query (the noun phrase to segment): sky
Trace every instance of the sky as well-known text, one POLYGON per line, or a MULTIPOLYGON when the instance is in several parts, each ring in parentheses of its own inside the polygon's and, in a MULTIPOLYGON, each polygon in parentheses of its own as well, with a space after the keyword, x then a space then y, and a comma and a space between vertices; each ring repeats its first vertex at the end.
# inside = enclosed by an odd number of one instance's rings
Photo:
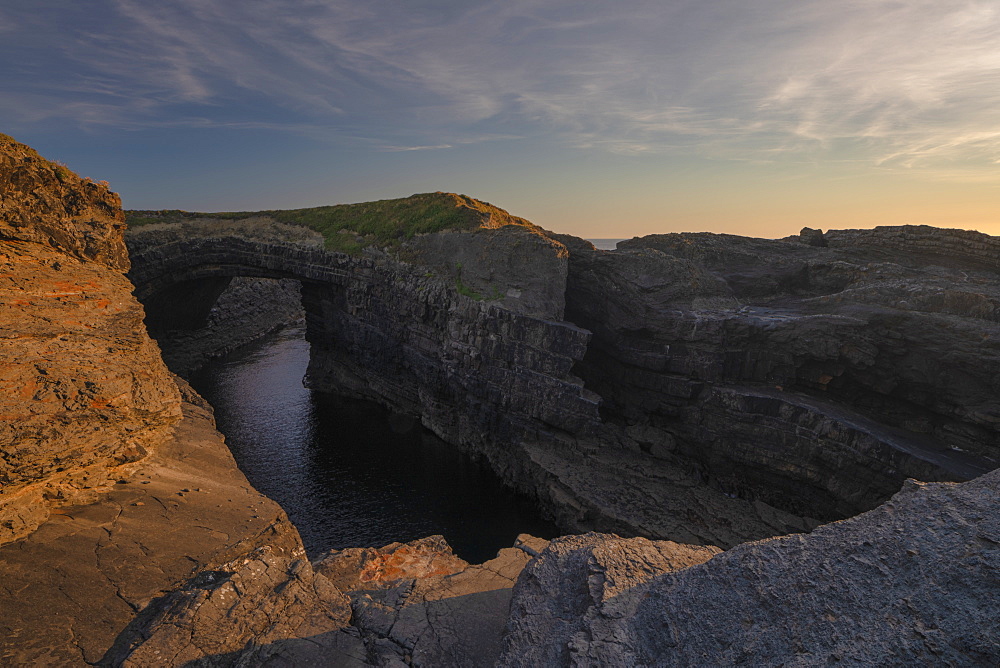
POLYGON ((680 231, 713 231, 763 237, 794 235, 803 226, 830 229, 918 223, 1000 233, 1000 1, 952 0, 299 0, 0 0, 0 129, 87 177, 109 181, 127 208, 220 211, 292 208, 393 198, 442 189, 483 199, 552 230, 590 238, 619 237, 680 231))

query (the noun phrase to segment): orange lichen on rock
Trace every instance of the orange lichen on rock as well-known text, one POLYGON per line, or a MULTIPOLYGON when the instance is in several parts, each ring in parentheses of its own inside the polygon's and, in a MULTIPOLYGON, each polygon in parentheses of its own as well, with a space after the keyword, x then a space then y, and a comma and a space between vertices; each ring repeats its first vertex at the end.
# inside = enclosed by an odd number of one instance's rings
POLYGON ((451 575, 462 571, 470 565, 454 554, 451 548, 442 536, 436 535, 405 543, 393 543, 380 548, 350 548, 332 551, 316 563, 316 569, 344 591, 362 588, 362 583, 389 582, 398 580, 451 575))

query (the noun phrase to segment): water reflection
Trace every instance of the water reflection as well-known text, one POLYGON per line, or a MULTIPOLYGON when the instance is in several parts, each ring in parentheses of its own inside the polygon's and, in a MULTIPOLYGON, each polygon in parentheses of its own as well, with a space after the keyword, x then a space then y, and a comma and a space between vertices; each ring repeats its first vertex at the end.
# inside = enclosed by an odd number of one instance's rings
POLYGON ((390 414, 378 405, 307 390, 300 384, 308 359, 308 346, 299 330, 287 330, 205 367, 190 382, 216 408, 216 419, 240 467, 257 489, 281 504, 299 530, 311 556, 332 548, 379 545, 441 533, 461 557, 476 563, 490 558, 502 547, 509 547, 521 531, 551 538, 559 533, 555 526, 541 519, 529 502, 506 489, 485 465, 480 465, 431 434, 415 420, 390 414))

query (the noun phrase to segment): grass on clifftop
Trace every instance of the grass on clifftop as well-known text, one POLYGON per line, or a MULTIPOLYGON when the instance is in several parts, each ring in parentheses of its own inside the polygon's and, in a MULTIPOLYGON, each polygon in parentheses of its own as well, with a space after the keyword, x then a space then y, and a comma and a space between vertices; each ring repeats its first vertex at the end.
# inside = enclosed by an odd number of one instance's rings
POLYGON ((326 249, 355 255, 364 247, 373 245, 383 248, 395 248, 417 234, 486 227, 493 228, 514 224, 537 229, 534 225, 499 208, 463 195, 438 192, 413 195, 407 198, 299 209, 249 212, 198 213, 175 210, 153 211, 127 211, 127 223, 132 227, 153 223, 180 222, 192 219, 213 219, 236 220, 258 217, 266 217, 282 223, 305 226, 319 232, 324 236, 326 249))

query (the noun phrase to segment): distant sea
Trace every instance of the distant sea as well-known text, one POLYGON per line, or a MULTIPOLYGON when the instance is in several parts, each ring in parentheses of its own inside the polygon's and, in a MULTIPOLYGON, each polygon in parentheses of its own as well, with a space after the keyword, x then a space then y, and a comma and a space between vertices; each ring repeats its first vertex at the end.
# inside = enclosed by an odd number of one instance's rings
POLYGON ((626 240, 621 238, 603 238, 599 239, 586 239, 595 245, 596 248, 604 250, 616 250, 616 246, 619 241, 626 240))

